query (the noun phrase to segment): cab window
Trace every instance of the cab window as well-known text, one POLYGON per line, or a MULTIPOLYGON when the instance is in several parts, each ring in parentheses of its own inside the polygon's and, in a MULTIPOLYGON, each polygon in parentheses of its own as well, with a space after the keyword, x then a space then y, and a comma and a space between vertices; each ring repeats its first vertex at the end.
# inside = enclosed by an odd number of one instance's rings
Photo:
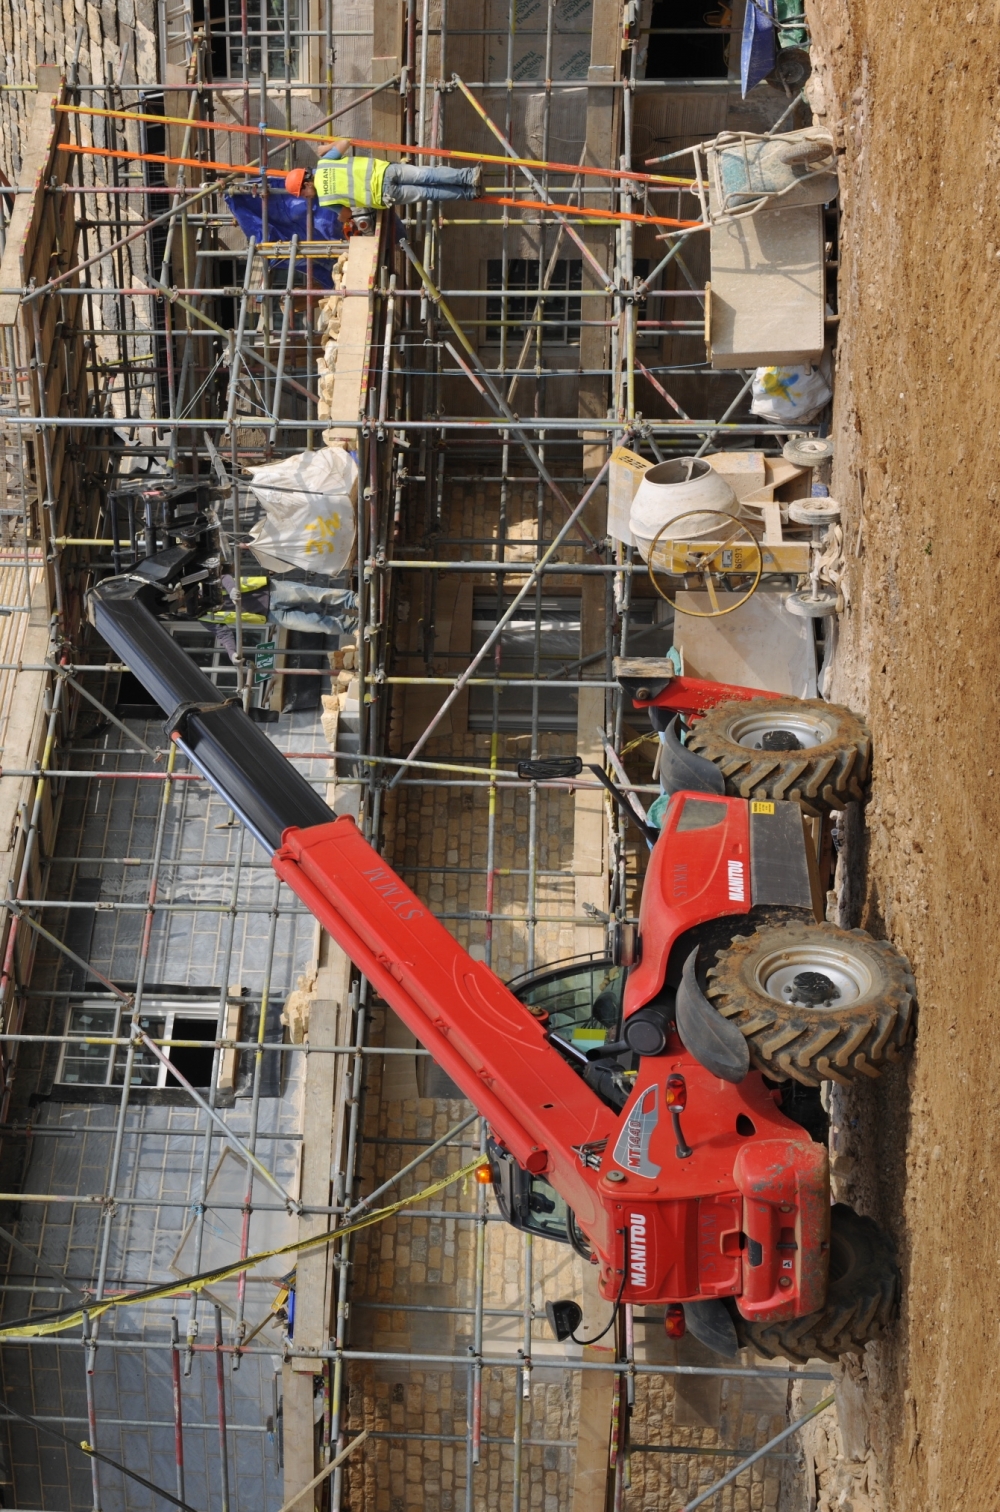
POLYGON ((625 971, 605 958, 585 957, 528 977, 516 979, 509 984, 515 995, 528 1006, 543 1009, 549 1016, 547 1029, 584 1052, 607 1041, 616 1039, 621 1018, 625 971))

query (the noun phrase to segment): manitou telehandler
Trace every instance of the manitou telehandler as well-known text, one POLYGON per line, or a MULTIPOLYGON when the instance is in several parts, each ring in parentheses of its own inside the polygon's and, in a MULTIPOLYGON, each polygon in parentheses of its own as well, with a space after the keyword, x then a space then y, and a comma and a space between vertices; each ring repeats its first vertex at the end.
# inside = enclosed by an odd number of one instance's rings
MULTIPOLYGON (((95 628, 165 711, 167 732, 271 855, 273 866, 489 1123, 494 1180, 505 1217, 572 1242, 597 1265, 601 1294, 611 1303, 682 1305, 690 1332, 725 1355, 748 1343, 760 1354, 834 1359, 877 1336, 893 1314, 899 1282, 891 1247, 871 1221, 830 1200, 827 1149, 810 1132, 815 1088, 872 1077, 898 1056, 911 1028, 914 985, 907 961, 887 943, 824 922, 816 837, 824 815, 863 795, 871 745, 865 726, 846 709, 674 677, 668 663, 621 663, 619 680, 662 732, 661 770, 670 799, 649 858, 635 939, 619 938, 612 958, 551 969, 511 988, 466 952, 345 817, 334 819, 319 795, 234 702, 227 702, 157 620, 158 588, 137 577, 118 577, 92 590, 88 603, 95 628), (680 714, 692 717, 683 743, 680 714)), ((580 1313, 555 1306, 550 1316, 560 1335, 575 1327, 580 1313)))

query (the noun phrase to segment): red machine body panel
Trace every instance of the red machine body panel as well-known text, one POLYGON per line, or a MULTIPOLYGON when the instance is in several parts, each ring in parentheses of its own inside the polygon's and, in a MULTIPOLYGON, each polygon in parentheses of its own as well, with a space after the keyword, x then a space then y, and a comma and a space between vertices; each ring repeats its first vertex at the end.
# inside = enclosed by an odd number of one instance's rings
POLYGON ((633 1095, 623 1111, 616 1140, 604 1149, 598 1191, 619 1216, 614 1225, 616 1249, 601 1265, 600 1289, 608 1299, 617 1296, 628 1248, 629 1280, 623 1299, 633 1302, 678 1302, 732 1295, 747 1318, 792 1318, 821 1307, 826 1294, 829 1193, 826 1150, 782 1114, 759 1072, 752 1072, 737 1086, 713 1076, 686 1052, 675 1034, 666 1055, 642 1059, 633 1095), (663 1090, 670 1074, 683 1075, 688 1093, 681 1124, 690 1155, 680 1159, 669 1109, 664 1105, 663 1090))
POLYGON ((625 988, 624 1009, 626 1018, 654 998, 663 985, 671 949, 680 934, 699 924, 724 915, 747 913, 752 905, 748 807, 745 799, 681 792, 672 795, 660 836, 651 853, 642 891, 639 919, 641 958, 629 975, 625 988), (708 804, 718 806, 719 821, 699 828, 684 828, 687 800, 693 800, 699 821, 713 818, 708 804))
POLYGON ((786 696, 768 690, 749 688, 739 685, 729 685, 683 675, 676 675, 671 678, 667 684, 653 699, 641 700, 632 695, 635 708, 667 708, 686 715, 696 715, 725 702, 732 701, 747 701, 763 698, 777 699, 786 696))

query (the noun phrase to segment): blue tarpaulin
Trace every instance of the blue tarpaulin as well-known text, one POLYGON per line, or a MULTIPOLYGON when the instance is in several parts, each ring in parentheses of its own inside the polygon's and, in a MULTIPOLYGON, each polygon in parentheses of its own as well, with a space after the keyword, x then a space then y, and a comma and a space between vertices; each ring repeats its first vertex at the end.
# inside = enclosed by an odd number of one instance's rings
MULTIPOLYGON (((308 235, 307 202, 305 198, 284 193, 271 193, 268 197, 268 241, 290 241, 294 235, 304 242, 308 235)), ((262 238, 262 201, 256 194, 226 195, 226 204, 244 233, 260 242, 262 238)), ((312 200, 312 241, 341 240, 343 235, 336 208, 321 205, 312 200)), ((332 261, 313 257, 311 263, 314 284, 325 289, 333 288, 332 261)), ((286 259, 270 263, 273 272, 287 271, 288 264, 286 259)), ((305 274, 305 259, 297 259, 296 271, 305 274)))
POLYGON ((776 46, 774 20, 774 0, 747 0, 741 48, 741 86, 743 98, 775 68, 776 46))

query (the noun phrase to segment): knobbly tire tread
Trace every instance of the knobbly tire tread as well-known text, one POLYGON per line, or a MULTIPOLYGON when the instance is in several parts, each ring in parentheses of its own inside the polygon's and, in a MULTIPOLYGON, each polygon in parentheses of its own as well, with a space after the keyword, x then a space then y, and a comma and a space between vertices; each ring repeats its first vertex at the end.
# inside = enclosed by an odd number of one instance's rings
POLYGON ((766 1359, 782 1357, 794 1363, 804 1363, 817 1358, 835 1364, 844 1354, 862 1355, 866 1343, 882 1337, 896 1315, 900 1282, 893 1243, 872 1219, 839 1202, 831 1208, 831 1272, 839 1261, 848 1260, 847 1269, 830 1280, 825 1308, 801 1318, 783 1321, 750 1322, 733 1310, 740 1347, 749 1347, 766 1359))
POLYGON ((866 722, 848 708, 818 699, 781 698, 720 703, 693 723, 686 742, 686 748, 712 762, 724 774, 727 793, 747 799, 797 801, 812 818, 845 807, 852 801, 863 799, 870 770, 872 738, 866 722), (728 727, 734 716, 760 712, 773 713, 779 725, 782 710, 800 715, 813 710, 838 724, 834 737, 822 744, 802 751, 769 752, 741 746, 727 736, 728 727))
POLYGON ((878 941, 861 929, 847 931, 829 923, 792 921, 782 925, 761 927, 751 936, 735 935, 728 947, 719 951, 707 973, 706 992, 721 1015, 734 1021, 747 1038, 753 1066, 778 1082, 792 1079, 814 1088, 829 1080, 845 1086, 856 1080, 878 1077, 886 1064, 896 1061, 911 1032, 916 992, 909 961, 888 942, 878 941), (810 943, 860 948, 870 964, 878 966, 882 979, 872 994, 836 1009, 804 1007, 779 1001, 766 994, 753 978, 754 963, 759 954, 810 943))

